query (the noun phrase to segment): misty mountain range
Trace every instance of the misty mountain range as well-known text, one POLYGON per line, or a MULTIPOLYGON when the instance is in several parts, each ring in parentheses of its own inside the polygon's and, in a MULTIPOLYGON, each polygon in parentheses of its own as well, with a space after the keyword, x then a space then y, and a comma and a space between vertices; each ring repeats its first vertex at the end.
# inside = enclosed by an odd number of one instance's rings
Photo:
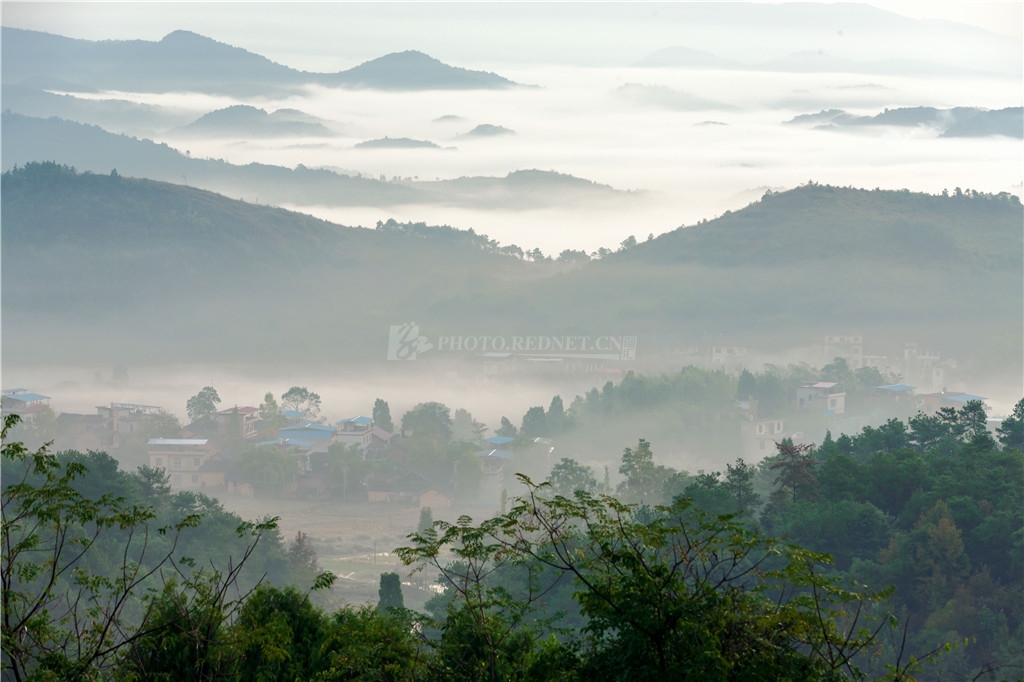
POLYGON ((641 336, 649 354, 686 341, 724 334, 750 345, 802 343, 841 328, 897 339, 941 340, 945 349, 981 366, 997 349, 1004 358, 1021 324, 1022 206, 1015 198, 966 192, 947 197, 811 185, 767 196, 742 210, 669 233, 590 263, 530 262, 504 253, 486 236, 447 227, 383 224, 374 229, 342 227, 296 213, 231 200, 199 189, 113 175, 79 174, 54 164, 30 164, 2 176, 4 350, 23 358, 157 357, 164 352, 189 361, 271 363, 300 354, 306 363, 383 360, 388 326, 409 320, 451 333, 527 334, 620 333, 641 336))
POLYGON ((808 125, 820 130, 832 130, 873 126, 925 127, 939 131, 942 137, 977 137, 997 135, 1024 139, 1024 107, 1013 107, 996 110, 989 110, 971 107, 960 107, 945 109, 930 107, 905 107, 889 109, 874 116, 854 115, 840 109, 823 110, 817 113, 800 115, 786 122, 787 124, 808 125))
MULTIPOLYGON (((5 169, 39 160, 50 160, 84 171, 107 174, 113 169, 124 175, 185 184, 261 203, 335 206, 394 206, 412 204, 438 204, 474 206, 484 203, 495 208, 524 209, 584 202, 589 204, 628 201, 639 195, 557 172, 530 170, 512 172, 505 177, 482 177, 432 181, 389 181, 298 166, 294 169, 264 164, 233 165, 222 160, 191 158, 166 145, 107 132, 100 128, 55 118, 41 119, 5 112, 3 118, 2 156, 5 169)), ((311 125, 303 121, 281 120, 251 107, 234 107, 226 112, 233 121, 239 118, 259 120, 258 126, 311 125)))
POLYGON ((450 66, 420 52, 410 51, 389 54, 337 73, 310 73, 283 66, 261 56, 187 31, 174 31, 157 42, 138 40, 89 41, 6 27, 1 30, 4 49, 2 79, 5 84, 29 85, 39 89, 86 92, 104 90, 143 92, 185 91, 240 95, 264 95, 274 91, 295 90, 306 85, 387 90, 432 90, 499 89, 513 87, 516 83, 495 74, 450 66))

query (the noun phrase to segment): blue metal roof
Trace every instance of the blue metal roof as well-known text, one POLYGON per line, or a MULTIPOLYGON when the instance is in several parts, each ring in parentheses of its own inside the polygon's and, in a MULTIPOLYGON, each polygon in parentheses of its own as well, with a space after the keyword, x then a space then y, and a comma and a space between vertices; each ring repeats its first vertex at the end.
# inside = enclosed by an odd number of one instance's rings
POLYGON ((3 396, 11 399, 19 401, 27 402, 50 399, 51 397, 35 393, 18 393, 16 394, 10 394, 3 396))
POLYGON ((319 440, 326 440, 331 438, 336 433, 334 427, 320 424, 306 423, 308 424, 283 427, 277 431, 280 438, 285 439, 290 434, 299 434, 319 440))
POLYGON ((891 385, 880 386, 876 388, 892 392, 899 392, 911 390, 915 390, 915 387, 909 385, 903 384, 895 384, 891 385))
POLYGON ((501 436, 497 436, 486 439, 486 442, 496 445, 503 445, 514 441, 514 438, 501 436))
POLYGON ((948 400, 958 402, 980 401, 984 401, 985 397, 964 393, 954 393, 950 394, 946 394, 942 396, 942 400, 948 400))
POLYGON ((359 416, 339 421, 339 424, 347 423, 362 424, 370 424, 373 420, 372 418, 363 416, 359 416))

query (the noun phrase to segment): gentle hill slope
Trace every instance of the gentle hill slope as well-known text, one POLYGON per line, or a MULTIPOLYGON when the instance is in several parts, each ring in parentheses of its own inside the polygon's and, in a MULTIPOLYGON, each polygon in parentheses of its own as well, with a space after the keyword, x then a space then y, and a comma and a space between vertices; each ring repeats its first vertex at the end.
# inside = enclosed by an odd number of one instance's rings
MULTIPOLYGON (((725 338, 750 347, 806 345, 826 334, 853 331, 897 342, 914 341, 937 346, 968 364, 1011 371, 1021 363, 1019 330, 1022 323, 1022 206, 1013 197, 964 194, 950 197, 812 186, 769 196, 738 212, 673 232, 598 261, 570 268, 548 263, 528 263, 497 253, 498 245, 470 231, 389 224, 371 230, 340 227, 299 214, 238 202, 197 189, 111 175, 76 174, 53 164, 34 164, 3 175, 2 256, 5 358, 92 358, 97 353, 152 356, 163 351, 181 360, 279 363, 298 353, 311 362, 383 360, 389 325, 412 321, 443 334, 635 334, 646 353, 688 342, 725 338)), ((538 180, 529 174, 512 182, 538 180)))

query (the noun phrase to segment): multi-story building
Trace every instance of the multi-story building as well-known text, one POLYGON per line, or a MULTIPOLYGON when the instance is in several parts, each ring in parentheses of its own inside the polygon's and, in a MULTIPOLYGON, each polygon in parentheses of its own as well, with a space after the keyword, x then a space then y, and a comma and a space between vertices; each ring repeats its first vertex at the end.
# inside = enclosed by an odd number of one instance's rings
POLYGON ((164 469, 169 476, 172 490, 197 489, 202 487, 201 467, 216 452, 207 439, 187 439, 153 438, 148 441, 149 465, 154 468, 164 469))

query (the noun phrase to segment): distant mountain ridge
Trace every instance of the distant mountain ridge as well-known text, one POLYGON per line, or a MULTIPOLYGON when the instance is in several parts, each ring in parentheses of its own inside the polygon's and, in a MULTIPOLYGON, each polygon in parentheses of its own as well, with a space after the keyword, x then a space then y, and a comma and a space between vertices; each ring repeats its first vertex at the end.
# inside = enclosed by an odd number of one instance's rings
POLYGON ((939 131, 942 137, 977 137, 995 135, 1024 139, 1024 107, 1012 107, 996 110, 990 110, 973 107, 958 107, 947 109, 928 107, 901 107, 886 110, 874 116, 854 115, 840 109, 823 110, 817 113, 799 115, 785 123, 792 125, 810 125, 820 129, 837 129, 877 126, 927 127, 939 131))
POLYGON ((121 90, 141 92, 191 91, 222 94, 251 95, 290 90, 309 84, 339 87, 391 90, 433 90, 500 89, 516 86, 513 82, 496 74, 450 66, 421 52, 411 51, 389 54, 337 73, 312 73, 293 69, 241 48, 231 46, 189 31, 174 31, 157 42, 138 40, 90 41, 7 27, 2 27, 2 79, 5 84, 60 82, 65 89, 87 90, 121 90))
MULTIPOLYGON (((506 208, 524 209, 583 201, 625 201, 637 195, 556 172, 533 172, 534 181, 525 187, 514 172, 506 177, 481 177, 448 181, 414 181, 392 182, 300 166, 293 169, 265 164, 233 165, 222 160, 189 158, 167 145, 106 132, 102 128, 56 119, 42 119, 6 112, 0 118, 3 126, 2 151, 4 169, 40 160, 53 161, 85 171, 108 174, 114 168, 124 175, 191 185, 230 196, 274 204, 341 206, 390 206, 437 203, 477 206, 488 196, 490 201, 503 203, 506 208)), ((219 113, 232 121, 255 118, 258 122, 274 117, 251 107, 234 107, 219 113)), ((299 116, 285 112, 285 118, 299 116)))

